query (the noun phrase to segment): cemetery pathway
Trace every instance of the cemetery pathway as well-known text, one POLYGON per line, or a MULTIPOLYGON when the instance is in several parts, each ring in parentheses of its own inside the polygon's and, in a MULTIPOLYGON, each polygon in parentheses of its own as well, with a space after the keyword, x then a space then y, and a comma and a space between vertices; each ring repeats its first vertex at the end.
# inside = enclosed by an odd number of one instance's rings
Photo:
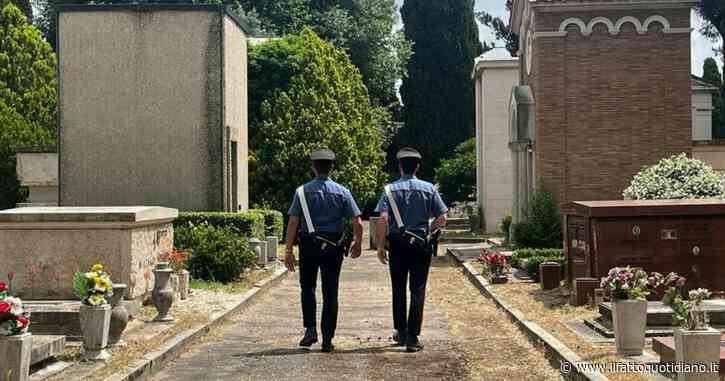
POLYGON ((199 342, 155 377, 156 381, 181 380, 478 380, 559 380, 559 372, 550 366, 542 353, 535 349, 491 301, 481 296, 449 258, 436 257, 431 270, 423 330, 421 339, 426 346, 424 351, 414 354, 405 353, 404 348, 391 346, 389 336, 391 332, 390 289, 387 268, 379 264, 374 252, 367 250, 359 260, 346 259, 341 281, 339 329, 335 340, 336 351, 331 354, 320 353, 318 344, 309 352, 297 348, 296 344, 302 335, 297 272, 290 275, 246 310, 232 318, 228 323, 199 342))

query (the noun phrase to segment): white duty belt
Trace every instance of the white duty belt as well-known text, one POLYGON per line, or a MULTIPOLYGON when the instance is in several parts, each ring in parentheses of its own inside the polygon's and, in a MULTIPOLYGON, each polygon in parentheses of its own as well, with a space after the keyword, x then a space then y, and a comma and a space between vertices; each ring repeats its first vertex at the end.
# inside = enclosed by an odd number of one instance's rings
POLYGON ((404 231, 404 226, 397 204, 395 199, 393 196, 391 189, 391 185, 387 185, 383 188, 387 197, 395 219, 398 228, 401 233, 404 231))
POLYGON ((311 234, 315 233, 315 230, 310 214, 304 191, 304 186, 298 187, 296 192, 301 205, 307 228, 309 233, 311 234))

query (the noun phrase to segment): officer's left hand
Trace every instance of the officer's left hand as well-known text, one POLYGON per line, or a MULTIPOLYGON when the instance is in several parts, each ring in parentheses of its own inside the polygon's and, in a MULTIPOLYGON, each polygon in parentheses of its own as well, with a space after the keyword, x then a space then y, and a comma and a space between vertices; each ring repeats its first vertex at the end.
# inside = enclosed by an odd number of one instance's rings
POLYGON ((356 241, 355 243, 354 241, 352 248, 352 252, 351 257, 353 258, 357 258, 361 256, 362 251, 361 247, 361 243, 356 241))

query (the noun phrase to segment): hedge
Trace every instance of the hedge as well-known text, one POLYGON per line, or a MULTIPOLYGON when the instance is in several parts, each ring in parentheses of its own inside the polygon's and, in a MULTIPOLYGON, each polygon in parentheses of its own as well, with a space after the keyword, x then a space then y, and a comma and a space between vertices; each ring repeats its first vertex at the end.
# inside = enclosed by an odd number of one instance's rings
POLYGON ((220 212, 181 212, 176 220, 174 220, 174 227, 203 224, 205 222, 214 227, 230 227, 241 236, 248 238, 257 238, 264 241, 266 235, 265 218, 263 214, 252 212, 242 213, 220 212))
POLYGON ((541 249, 524 248, 514 250, 513 257, 517 259, 525 259, 537 256, 548 257, 563 257, 564 253, 563 249, 551 248, 545 249, 541 249))
POLYGON ((268 209, 254 209, 249 211, 252 213, 257 213, 262 215, 264 219, 265 227, 265 236, 276 236, 281 240, 283 239, 284 221, 283 215, 279 211, 268 209))

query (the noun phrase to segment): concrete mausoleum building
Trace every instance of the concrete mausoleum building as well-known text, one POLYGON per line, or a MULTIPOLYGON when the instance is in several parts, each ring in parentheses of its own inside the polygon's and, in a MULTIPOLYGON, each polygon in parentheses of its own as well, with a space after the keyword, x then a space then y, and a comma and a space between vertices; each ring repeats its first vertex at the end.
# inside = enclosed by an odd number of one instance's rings
POLYGON ((514 221, 522 219, 530 194, 535 190, 542 189, 553 193, 560 203, 571 201, 619 199, 632 178, 643 166, 653 164, 664 157, 683 152, 692 154, 690 12, 695 0, 614 0, 548 1, 514 0, 510 24, 512 31, 520 37, 520 85, 512 90, 511 129, 519 134, 510 136, 514 155, 523 160, 515 168, 514 221))
POLYGON ((95 206, 160 205, 183 210, 226 211, 246 210, 248 206, 247 148, 247 36, 241 23, 221 5, 130 5, 72 5, 60 7, 58 16, 59 98, 59 200, 60 206, 95 206))
POLYGON ((517 58, 501 59, 478 58, 475 63, 473 75, 475 83, 476 114, 477 202, 486 232, 494 232, 499 230, 498 226, 503 217, 511 213, 513 184, 512 179, 512 157, 508 149, 509 135, 509 100, 511 89, 519 82, 519 64, 517 58))

